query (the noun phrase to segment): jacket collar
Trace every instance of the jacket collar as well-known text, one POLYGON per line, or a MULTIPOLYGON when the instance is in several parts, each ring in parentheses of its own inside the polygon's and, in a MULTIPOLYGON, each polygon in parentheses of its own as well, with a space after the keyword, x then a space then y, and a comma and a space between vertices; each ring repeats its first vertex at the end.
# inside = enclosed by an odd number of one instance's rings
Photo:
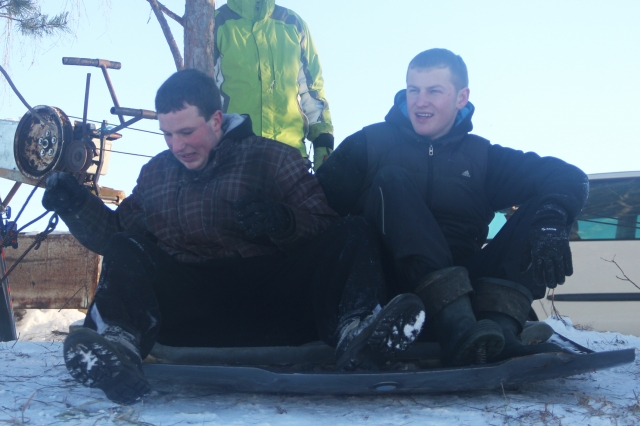
POLYGON ((402 89, 396 94, 394 100, 394 104, 388 113, 385 117, 385 121, 400 127, 404 134, 408 134, 422 141, 439 144, 444 144, 459 140, 473 129, 472 121, 471 120, 475 110, 474 105, 470 102, 461 110, 459 111, 452 129, 445 135, 435 140, 419 135, 415 132, 408 116, 406 98, 406 89, 402 89))
POLYGON ((255 135, 252 128, 252 123, 250 118, 248 115, 240 114, 223 114, 223 120, 222 129, 224 133, 221 139, 215 148, 211 152, 209 158, 209 162, 210 164, 212 159, 216 154, 216 153, 222 150, 226 150, 226 147, 234 141, 255 135))
POLYGON ((227 4, 229 8, 244 18, 254 22, 256 22, 264 20, 270 16, 274 10, 275 6, 275 0, 228 0, 227 4))

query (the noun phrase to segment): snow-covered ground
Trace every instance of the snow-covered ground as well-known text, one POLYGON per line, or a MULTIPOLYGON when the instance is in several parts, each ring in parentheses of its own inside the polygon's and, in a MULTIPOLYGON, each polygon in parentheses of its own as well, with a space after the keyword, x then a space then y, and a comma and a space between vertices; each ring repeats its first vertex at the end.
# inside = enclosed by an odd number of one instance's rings
MULTIPOLYGON (((516 390, 503 390, 436 395, 357 397, 331 396, 300 396, 245 394, 215 394, 203 388, 173 386, 169 389, 157 388, 141 402, 132 406, 119 406, 110 402, 100 390, 93 390, 77 385, 67 374, 62 357, 62 342, 70 324, 84 316, 79 311, 29 310, 18 322, 19 341, 0 343, 0 423, 19 425, 52 425, 64 423, 79 425, 119 424, 126 425, 296 425, 306 424, 359 425, 576 425, 640 425, 640 361, 620 367, 567 378, 531 384, 516 390)), ((631 348, 640 349, 640 338, 612 333, 582 331, 549 318, 548 323, 558 332, 582 345, 597 351, 631 348)))

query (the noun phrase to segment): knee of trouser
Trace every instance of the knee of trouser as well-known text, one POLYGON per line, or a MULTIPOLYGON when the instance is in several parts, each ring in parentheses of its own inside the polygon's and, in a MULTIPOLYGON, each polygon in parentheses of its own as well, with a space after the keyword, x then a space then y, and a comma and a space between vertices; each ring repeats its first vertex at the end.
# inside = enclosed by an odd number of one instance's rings
POLYGON ((129 259, 138 257, 144 254, 147 250, 145 247, 149 244, 148 240, 144 237, 138 234, 127 232, 120 232, 112 235, 107 244, 104 253, 104 258, 120 258, 129 259))
POLYGON ((363 216, 348 216, 338 221, 338 226, 342 228, 340 231, 342 235, 348 235, 363 241, 370 241, 373 239, 377 239, 377 233, 373 225, 363 216))

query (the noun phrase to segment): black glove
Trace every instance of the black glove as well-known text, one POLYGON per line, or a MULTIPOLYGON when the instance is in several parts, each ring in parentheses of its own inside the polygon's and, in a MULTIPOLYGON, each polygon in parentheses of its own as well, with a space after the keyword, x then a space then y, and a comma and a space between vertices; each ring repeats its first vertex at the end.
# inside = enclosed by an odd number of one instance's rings
POLYGON ((236 219, 240 227, 248 238, 254 238, 264 234, 271 236, 282 238, 290 235, 293 231, 294 226, 292 213, 288 207, 275 201, 266 199, 259 194, 250 194, 234 202, 234 206, 236 211, 236 219))
POLYGON ((324 160, 330 155, 333 150, 334 144, 334 135, 327 133, 321 133, 313 140, 314 154, 314 158, 313 167, 314 171, 317 171, 319 167, 323 164, 324 160))
POLYGON ((48 211, 54 211, 58 214, 63 215, 68 215, 77 213, 87 199, 91 194, 88 190, 79 183, 76 178, 69 174, 60 172, 54 172, 47 178, 46 183, 45 192, 42 199, 42 205, 48 211))
POLYGON ((533 274, 533 278, 536 283, 552 289, 565 282, 565 277, 573 274, 572 258, 569 243, 569 228, 567 224, 567 214, 562 208, 554 205, 545 205, 535 214, 529 237, 529 249, 523 263, 524 268, 531 267, 533 274))

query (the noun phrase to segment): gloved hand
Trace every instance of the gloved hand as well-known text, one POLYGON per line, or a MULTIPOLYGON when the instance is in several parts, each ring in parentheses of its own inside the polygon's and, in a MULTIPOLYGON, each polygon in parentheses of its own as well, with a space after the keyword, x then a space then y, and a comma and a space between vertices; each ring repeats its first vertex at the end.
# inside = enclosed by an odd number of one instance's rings
POLYGON ((565 282, 565 277, 573 274, 572 258, 569 243, 569 228, 566 222, 567 214, 562 208, 554 205, 545 205, 535 214, 529 237, 529 249, 523 263, 524 269, 528 267, 532 269, 534 281, 540 285, 544 285, 552 289, 565 282))
POLYGON ((87 199, 91 194, 88 190, 79 183, 76 178, 69 174, 61 172, 54 172, 46 180, 45 192, 42 199, 42 205, 48 211, 54 211, 58 214, 63 215, 68 215, 77 213, 87 199))
POLYGON ((314 162, 313 167, 315 172, 320 167, 333 150, 334 142, 334 138, 332 134, 326 133, 320 133, 313 142, 314 150, 314 162))
POLYGON ((253 193, 246 196, 236 201, 234 205, 236 212, 236 219, 240 227, 248 238, 254 238, 264 234, 271 236, 283 238, 293 232, 294 225, 292 213, 288 207, 282 204, 269 199, 265 199, 262 195, 253 193))

